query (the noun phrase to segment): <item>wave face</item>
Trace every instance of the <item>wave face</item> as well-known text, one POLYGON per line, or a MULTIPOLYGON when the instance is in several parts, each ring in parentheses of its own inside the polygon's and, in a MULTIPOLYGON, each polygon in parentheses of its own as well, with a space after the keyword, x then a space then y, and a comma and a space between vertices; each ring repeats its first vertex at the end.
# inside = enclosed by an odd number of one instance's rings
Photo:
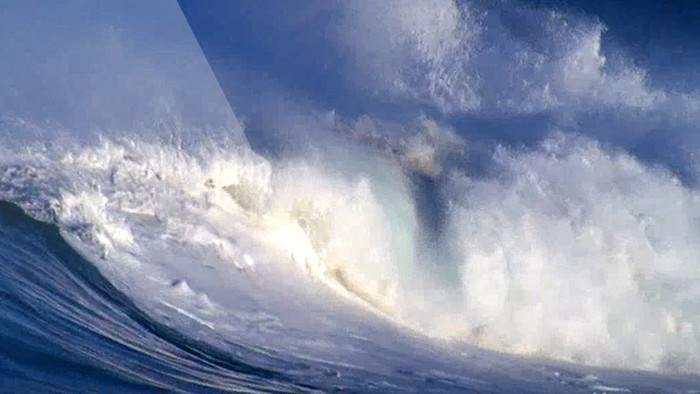
POLYGON ((668 89, 619 53, 609 57, 602 48, 604 25, 588 17, 508 2, 413 1, 329 2, 299 10, 284 4, 213 4, 210 10, 189 2, 170 3, 123 6, 86 4, 37 12, 28 5, 8 5, 0 24, 30 30, 21 46, 3 32, 0 50, 12 54, 0 69, 14 81, 1 83, 0 154, 0 286, 0 376, 10 391, 199 391, 558 392, 599 391, 686 392, 697 386, 700 367, 700 220, 700 195, 696 183, 696 126, 700 108, 696 92, 668 89))

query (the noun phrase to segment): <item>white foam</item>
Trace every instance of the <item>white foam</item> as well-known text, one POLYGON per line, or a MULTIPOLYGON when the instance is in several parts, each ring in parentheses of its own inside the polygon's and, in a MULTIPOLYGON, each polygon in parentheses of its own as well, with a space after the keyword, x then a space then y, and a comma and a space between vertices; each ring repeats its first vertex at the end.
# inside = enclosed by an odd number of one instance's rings
MULTIPOLYGON (((401 222, 393 222, 387 211, 402 210, 402 204, 410 204, 406 191, 394 190, 402 182, 400 178, 383 185, 375 180, 391 174, 401 174, 398 163, 378 160, 379 166, 370 166, 377 174, 352 177, 302 161, 271 163, 244 148, 226 152, 210 147, 192 153, 170 146, 130 140, 113 141, 104 138, 99 144, 68 153, 55 163, 50 176, 73 181, 57 184, 50 179, 37 180, 46 187, 59 186, 61 190, 54 204, 59 225, 79 250, 96 258, 98 265, 116 285, 144 304, 163 305, 209 327, 217 324, 210 319, 212 311, 239 312, 244 306, 234 301, 240 297, 267 299, 274 296, 277 281, 286 280, 287 291, 297 292, 290 298, 310 296, 308 282, 335 289, 339 295, 385 311, 391 310, 397 302, 399 255, 407 253, 396 248, 410 232, 407 219, 399 215, 401 222), (296 284, 288 273, 294 272, 303 282, 296 284), (376 188, 390 190, 378 199, 376 188), (230 272, 232 266, 244 276, 230 272), (248 286, 259 286, 257 291, 248 286)), ((312 298, 304 302, 325 304, 325 300, 312 298)))
POLYGON ((457 176, 451 221, 451 242, 463 261, 459 269, 463 298, 458 309, 459 318, 448 325, 432 327, 438 334, 463 338, 502 350, 556 357, 599 365, 695 371, 699 365, 700 336, 696 328, 700 322, 693 300, 700 293, 700 270, 696 263, 700 250, 693 240, 700 236, 700 193, 686 187, 666 171, 646 167, 624 153, 607 151, 591 140, 559 137, 546 141, 541 149, 528 153, 499 152, 504 173, 496 179, 476 181, 457 176))
MULTIPOLYGON (((700 338, 695 300, 700 293, 699 247, 689 241, 700 237, 700 194, 662 169, 647 167, 625 153, 607 150, 593 140, 555 135, 533 151, 521 152, 499 149, 494 158, 500 167, 498 177, 475 180, 455 170, 437 179, 450 203, 446 227, 436 246, 420 240, 411 195, 400 172, 402 156, 388 162, 380 156, 363 172, 340 173, 309 158, 275 163, 245 151, 201 155, 150 143, 106 141, 66 156, 53 169, 72 183, 62 185, 55 204, 60 225, 82 250, 93 250, 117 284, 123 283, 142 303, 159 302, 209 327, 232 327, 225 316, 244 311, 245 298, 274 299, 278 290, 295 302, 328 303, 327 299, 315 299, 310 283, 326 286, 432 336, 453 338, 505 351, 559 358, 598 365, 689 372, 699 368, 700 338)), ((366 163, 361 160, 348 164, 361 169, 366 163)))
POLYGON ((403 98, 408 97, 423 102, 436 104, 446 111, 480 108, 480 99, 477 92, 478 80, 468 65, 481 29, 478 22, 470 13, 467 3, 460 7, 452 0, 416 0, 412 1, 386 1, 379 4, 367 1, 344 3, 346 18, 340 26, 338 33, 340 42, 352 51, 359 60, 355 65, 357 85, 366 86, 377 94, 403 98))
POLYGON ((383 2, 378 6, 372 2, 344 3, 345 18, 338 28, 338 39, 342 48, 351 54, 354 84, 359 87, 367 86, 373 95, 431 105, 446 113, 534 113, 566 110, 576 112, 605 108, 650 109, 665 105, 669 97, 678 95, 649 87, 645 71, 625 60, 624 54, 618 54, 611 63, 600 48, 606 26, 594 19, 535 7, 504 2, 487 6, 478 2, 416 0, 407 2, 383 2))

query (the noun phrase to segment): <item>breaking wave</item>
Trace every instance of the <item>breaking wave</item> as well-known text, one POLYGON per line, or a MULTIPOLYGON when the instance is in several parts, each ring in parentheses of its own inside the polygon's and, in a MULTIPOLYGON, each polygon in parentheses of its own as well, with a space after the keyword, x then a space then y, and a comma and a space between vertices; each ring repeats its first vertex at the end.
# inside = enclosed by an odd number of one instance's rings
MULTIPOLYGON (((250 335, 249 322, 239 316, 244 300, 278 300, 280 290, 307 306, 327 302, 316 294, 324 286, 334 289, 340 297, 431 336, 454 339, 506 351, 606 366, 687 372, 698 369, 697 296, 700 274, 695 263, 700 251, 690 240, 699 237, 700 195, 664 169, 647 167, 623 152, 606 148, 589 139, 555 135, 528 151, 496 150, 493 159, 498 175, 478 179, 456 169, 433 180, 432 195, 422 197, 441 201, 443 219, 437 229, 423 224, 416 204, 417 182, 427 159, 411 168, 412 161, 372 148, 364 151, 360 143, 350 162, 330 166, 312 158, 278 161, 268 160, 243 147, 223 152, 212 146, 189 152, 165 145, 128 140, 103 142, 67 153, 54 162, 28 153, 19 165, 3 166, 3 199, 18 201, 37 217, 54 218, 66 239, 99 267, 116 287, 149 308, 178 315, 226 335, 250 335)), ((268 306, 266 314, 284 313, 268 306)), ((293 309, 286 300, 279 309, 293 309)))
MULTIPOLYGON (((105 15, 87 21, 95 45, 76 44, 56 58, 85 72, 61 80, 61 68, 39 83, 22 67, 5 67, 19 88, 1 85, 0 137, 0 233, 28 246, 22 231, 36 235, 62 281, 56 294, 80 294, 81 306, 30 285, 24 293, 67 321, 132 350, 125 365, 111 359, 96 368, 148 387, 197 389, 291 391, 337 388, 400 391, 418 387, 429 391, 459 388, 518 391, 530 383, 608 389, 594 375, 570 376, 529 367, 528 360, 548 359, 592 366, 695 375, 700 369, 700 196, 697 184, 697 124, 700 107, 696 92, 667 89, 621 54, 604 52, 605 24, 592 18, 505 1, 496 2, 406 1, 328 3, 299 11, 281 3, 230 14, 226 26, 247 17, 256 40, 241 33, 235 39, 255 42, 280 56, 272 61, 255 50, 221 61, 205 34, 193 3, 180 1, 193 31, 178 10, 162 6, 176 33, 164 38, 138 22, 105 15), (474 356, 469 367, 484 379, 461 380, 457 360, 474 356), (399 362, 406 354, 422 363, 441 366, 419 374, 399 362), (507 388, 495 388, 494 364, 509 364, 507 388), (173 51, 158 51, 158 42, 139 42, 146 32, 166 43, 179 38, 173 51), (301 23, 311 23, 313 33, 290 39, 301 23), (484 356, 471 345, 517 355, 484 356), (536 383, 514 379, 523 367, 536 383), (268 22, 283 11, 288 13, 274 30, 268 22), (209 57, 210 69, 192 36, 192 30, 209 57), (44 100, 57 108, 33 107, 44 100), (308 73, 316 79, 300 88, 308 73), (24 218, 12 203, 35 219, 24 218), (318 55, 299 60, 299 52, 318 55)), ((97 365, 98 355, 72 344, 66 349, 97 365)), ((0 39, 24 65, 37 61, 0 39)), ((29 265, 41 278, 40 252, 32 251, 29 265)), ((0 239, 13 257, 22 251, 0 239)), ((77 20, 89 10, 69 14, 77 20)))

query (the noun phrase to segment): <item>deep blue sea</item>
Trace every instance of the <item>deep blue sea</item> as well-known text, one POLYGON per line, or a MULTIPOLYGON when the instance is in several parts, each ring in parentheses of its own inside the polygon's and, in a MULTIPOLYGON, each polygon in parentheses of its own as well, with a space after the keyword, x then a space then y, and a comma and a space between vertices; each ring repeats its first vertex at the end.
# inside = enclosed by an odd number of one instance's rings
POLYGON ((700 393, 700 44, 696 2, 369 0, 336 1, 0 1, 0 393, 282 392, 419 393, 700 393))

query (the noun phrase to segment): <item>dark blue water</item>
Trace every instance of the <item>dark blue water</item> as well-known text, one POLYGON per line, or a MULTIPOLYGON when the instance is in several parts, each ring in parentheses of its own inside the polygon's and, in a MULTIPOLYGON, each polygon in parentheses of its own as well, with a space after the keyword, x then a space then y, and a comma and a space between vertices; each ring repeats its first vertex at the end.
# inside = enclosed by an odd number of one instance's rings
POLYGON ((64 241, 55 225, 36 221, 25 214, 16 206, 2 201, 0 205, 1 264, 3 269, 0 331, 2 335, 2 390, 8 392, 50 391, 55 392, 97 392, 210 391, 233 391, 264 388, 268 391, 291 391, 295 387, 282 375, 270 369, 246 364, 246 359, 255 359, 255 355, 247 356, 244 349, 235 358, 194 341, 150 319, 103 277, 92 264, 83 258, 64 241))

